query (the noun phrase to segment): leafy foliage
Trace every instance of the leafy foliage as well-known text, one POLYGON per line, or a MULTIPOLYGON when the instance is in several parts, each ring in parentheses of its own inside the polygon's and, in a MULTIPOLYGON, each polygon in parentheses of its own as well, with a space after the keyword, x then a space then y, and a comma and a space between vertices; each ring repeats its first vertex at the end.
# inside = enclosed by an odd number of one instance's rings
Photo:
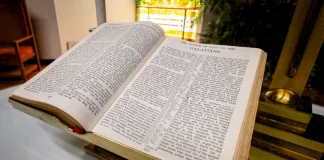
POLYGON ((201 43, 217 44, 252 47, 257 47, 262 49, 268 53, 268 57, 264 81, 270 80, 274 71, 281 52, 282 47, 287 33, 296 4, 296 0, 204 0, 203 4, 204 4, 201 16, 210 13, 217 16, 217 21, 210 21, 205 30, 201 35, 201 43))

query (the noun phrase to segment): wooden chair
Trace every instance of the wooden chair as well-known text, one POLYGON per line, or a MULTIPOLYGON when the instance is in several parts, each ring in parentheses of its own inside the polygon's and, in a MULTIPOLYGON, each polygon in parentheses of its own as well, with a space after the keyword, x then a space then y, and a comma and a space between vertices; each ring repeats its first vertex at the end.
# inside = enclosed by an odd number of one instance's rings
POLYGON ((37 50, 35 38, 33 33, 31 20, 27 8, 25 0, 0 0, 0 68, 4 68, 10 66, 19 66, 20 70, 20 76, 25 82, 27 79, 27 74, 28 74, 35 70, 40 70, 41 68, 38 51, 37 50), (29 60, 33 58, 36 60, 36 64, 27 66, 25 63, 28 59, 29 60))

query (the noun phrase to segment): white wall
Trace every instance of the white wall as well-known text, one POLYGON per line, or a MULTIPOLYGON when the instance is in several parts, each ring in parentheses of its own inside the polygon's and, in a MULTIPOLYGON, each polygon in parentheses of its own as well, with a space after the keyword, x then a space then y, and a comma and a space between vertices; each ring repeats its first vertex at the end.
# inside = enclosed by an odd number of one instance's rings
POLYGON ((37 44, 39 53, 41 59, 55 59, 59 56, 61 55, 61 45, 59 36, 58 25, 56 19, 56 14, 53 0, 27 0, 28 11, 29 11, 32 21, 37 44))
POLYGON ((106 12, 106 22, 109 23, 114 23, 131 22, 135 22, 136 16, 136 0, 105 0, 106 12))
POLYGON ((82 39, 89 34, 89 29, 97 26, 96 7, 94 0, 54 0, 55 7, 56 9, 56 13, 58 24, 60 40, 61 45, 61 49, 63 53, 67 51, 67 41, 78 41, 82 39))
POLYGON ((67 41, 78 41, 82 39, 89 34, 89 29, 97 26, 96 7, 94 0, 27 0, 28 9, 32 19, 33 25, 34 30, 41 59, 54 59, 58 58, 61 54, 67 52, 67 41))

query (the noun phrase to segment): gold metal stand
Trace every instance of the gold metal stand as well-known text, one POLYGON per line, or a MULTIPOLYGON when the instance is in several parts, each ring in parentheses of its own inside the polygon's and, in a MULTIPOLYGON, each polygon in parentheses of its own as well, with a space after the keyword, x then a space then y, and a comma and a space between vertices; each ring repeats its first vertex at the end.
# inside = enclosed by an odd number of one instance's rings
POLYGON ((84 147, 84 151, 89 154, 99 159, 104 160, 126 160, 126 159, 115 154, 104 149, 93 144, 90 143, 84 147))
MULTIPOLYGON (((299 160, 308 159, 323 159, 324 148, 324 144, 316 141, 305 138, 305 134, 310 126, 309 125, 313 115, 304 111, 306 102, 302 104, 301 96, 318 54, 323 46, 324 40, 324 4, 322 0, 298 0, 295 11, 283 48, 270 88, 263 96, 260 101, 252 141, 253 146, 269 154, 273 154, 286 159, 295 159, 299 160), (302 51, 305 54, 301 55, 302 51)), ((250 155, 253 154, 251 149, 250 155)), ((279 159, 277 157, 271 159, 279 159)))
POLYGON ((320 50, 323 43, 324 26, 323 13, 322 0, 298 0, 297 4, 283 48, 282 52, 279 59, 274 75, 273 79, 270 86, 270 89, 285 89, 293 91, 298 95, 301 96, 318 54, 320 50), (303 51, 304 53, 300 61, 298 57, 300 56, 303 51), (305 33, 310 32, 310 36, 305 33), (308 36, 309 37, 308 44, 307 41, 308 36), (302 43, 306 40, 306 44, 302 43), (311 22, 315 21, 315 24, 311 22), (314 24, 312 31, 311 29, 314 24), (308 31, 310 28, 311 32, 308 31), (318 17, 315 15, 318 14, 318 17), (306 48, 303 50, 301 49, 306 48))

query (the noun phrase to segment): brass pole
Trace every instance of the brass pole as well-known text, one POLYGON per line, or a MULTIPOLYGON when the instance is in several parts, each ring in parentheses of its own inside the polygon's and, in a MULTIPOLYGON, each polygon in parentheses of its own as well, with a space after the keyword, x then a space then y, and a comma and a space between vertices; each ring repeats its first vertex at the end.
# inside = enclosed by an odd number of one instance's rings
MULTIPOLYGON (((270 88, 271 89, 279 88, 284 89, 292 90, 300 96, 302 93, 316 59, 318 53, 321 46, 314 43, 320 42, 320 38, 323 33, 320 29, 315 30, 315 26, 307 45, 300 63, 295 75, 291 79, 288 75, 289 70, 292 62, 296 53, 296 49, 299 43, 302 34, 309 16, 314 1, 310 0, 298 0, 297 4, 285 42, 278 62, 270 88)), ((318 22, 320 17, 318 17, 316 25, 321 22, 318 22)))

